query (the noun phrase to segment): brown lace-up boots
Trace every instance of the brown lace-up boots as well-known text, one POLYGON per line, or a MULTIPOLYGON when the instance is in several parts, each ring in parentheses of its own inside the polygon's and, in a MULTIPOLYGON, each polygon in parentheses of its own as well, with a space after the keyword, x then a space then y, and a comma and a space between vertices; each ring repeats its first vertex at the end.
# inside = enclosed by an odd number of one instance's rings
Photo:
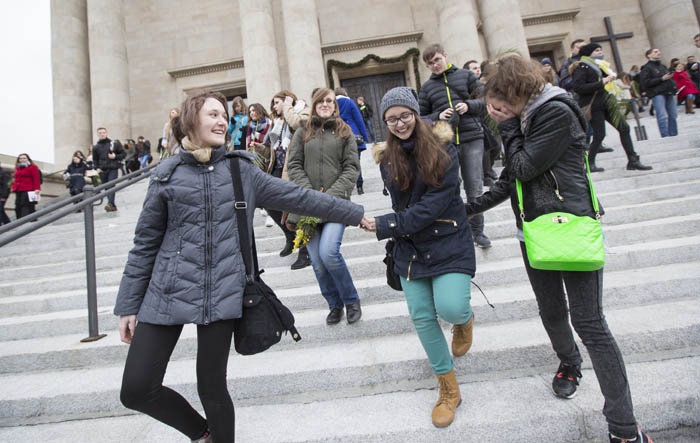
POLYGON ((453 325, 452 330, 453 335, 452 342, 452 352, 455 357, 463 356, 468 352, 472 344, 473 338, 473 329, 474 317, 472 314, 472 317, 468 323, 461 325, 453 325))
POLYGON ((453 422, 457 408, 461 403, 461 396, 458 383, 453 369, 445 374, 437 374, 439 386, 439 398, 433 409, 432 416, 432 421, 435 427, 447 427, 453 422))

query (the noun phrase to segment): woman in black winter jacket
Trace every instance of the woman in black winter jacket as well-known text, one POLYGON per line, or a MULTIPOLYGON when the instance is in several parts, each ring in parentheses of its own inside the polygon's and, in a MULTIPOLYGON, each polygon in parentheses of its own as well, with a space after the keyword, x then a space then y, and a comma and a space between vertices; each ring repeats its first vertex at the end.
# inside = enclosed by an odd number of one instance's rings
POLYGON ((615 74, 606 70, 606 65, 595 62, 603 59, 602 47, 595 43, 590 43, 581 47, 579 51, 580 60, 572 66, 573 89, 579 97, 579 106, 583 108, 592 102, 590 120, 593 136, 589 152, 589 159, 591 172, 601 172, 605 169, 596 165, 596 158, 605 136, 605 121, 609 122, 619 133, 621 143, 628 159, 626 170, 652 170, 651 166, 643 165, 634 148, 630 133, 630 128, 619 108, 616 98, 605 90, 605 85, 615 80, 615 74))
POLYGON ((113 312, 119 316, 119 330, 122 341, 130 344, 122 381, 121 398, 123 404, 175 428, 196 442, 232 443, 235 438, 234 408, 227 386, 227 365, 235 320, 242 315, 242 297, 246 282, 245 266, 240 245, 235 207, 246 204, 249 227, 253 225, 253 208, 260 206, 289 211, 302 212, 334 222, 357 225, 363 220, 363 209, 359 205, 318 192, 305 189, 265 173, 252 163, 252 157, 245 151, 233 151, 227 158, 225 148, 228 120, 225 97, 218 92, 207 92, 188 97, 183 103, 181 116, 173 120, 173 129, 181 146, 180 152, 160 162, 153 173, 135 232, 134 246, 129 254, 113 312), (197 388, 206 417, 202 417, 180 394, 162 385, 169 358, 186 323, 197 324, 197 388), (239 161, 245 202, 235 202, 229 161, 239 161))
POLYGON ((497 205, 510 197, 518 227, 518 237, 527 273, 538 304, 540 316, 555 351, 561 362, 553 380, 553 393, 562 398, 572 398, 576 392, 582 359, 569 324, 569 309, 571 323, 587 349, 605 401, 603 412, 608 422, 610 441, 648 443, 652 440, 638 428, 634 415, 628 380, 623 359, 605 319, 602 308, 602 288, 603 270, 571 272, 537 270, 531 268, 523 238, 514 182, 516 178, 522 182, 525 220, 529 221, 551 211, 562 211, 577 215, 594 217, 585 163, 586 148, 585 135, 586 122, 581 111, 564 90, 546 83, 539 65, 517 56, 509 56, 499 61, 487 79, 485 97, 489 114, 498 123, 505 150, 505 167, 498 181, 481 197, 466 205, 468 214, 480 213, 497 205))
POLYGON ((454 370, 454 362, 437 317, 454 325, 451 350, 454 356, 463 356, 472 345, 473 317, 470 301, 470 283, 475 271, 475 256, 471 230, 460 196, 459 163, 456 149, 451 142, 453 133, 448 123, 439 121, 433 128, 419 117, 419 107, 416 93, 408 87, 398 87, 387 92, 380 104, 382 119, 387 123, 388 135, 386 146, 375 148, 374 154, 392 201, 393 212, 370 219, 363 227, 376 235, 379 240, 390 238, 396 239, 393 254, 395 262, 394 271, 399 275, 413 323, 439 384, 439 398, 432 412, 432 421, 437 428, 451 425, 462 397, 454 370))
POLYGON ((85 183, 85 174, 88 168, 86 163, 84 154, 80 151, 76 151, 73 155, 71 163, 67 167, 65 173, 68 177, 70 195, 73 196, 82 193, 85 183))

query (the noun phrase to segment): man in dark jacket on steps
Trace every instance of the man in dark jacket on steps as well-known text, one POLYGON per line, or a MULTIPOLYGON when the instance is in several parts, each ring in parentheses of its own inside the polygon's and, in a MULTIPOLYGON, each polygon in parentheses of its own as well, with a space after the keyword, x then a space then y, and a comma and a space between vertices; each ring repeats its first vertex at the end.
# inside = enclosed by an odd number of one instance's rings
MULTIPOLYGON (((93 159, 103 184, 117 179, 119 170, 126 155, 121 143, 115 142, 108 138, 106 128, 102 127, 97 129, 98 141, 93 148, 93 159)), ((117 210, 115 203, 115 194, 113 193, 108 196, 108 203, 105 207, 106 212, 113 212, 117 210)))
POLYGON ((645 54, 649 61, 641 67, 640 78, 641 87, 652 101, 661 137, 674 136, 678 135, 677 125, 676 92, 676 85, 673 79, 673 74, 660 62, 661 54, 660 49, 654 48, 646 51, 645 54))
MULTIPOLYGON (((479 85, 479 80, 472 71, 458 68, 447 62, 447 54, 441 44, 432 44, 425 49, 421 56, 433 74, 422 86, 419 96, 420 114, 435 122, 442 120, 449 122, 455 131, 454 143, 458 151, 461 175, 469 203, 483 194, 483 170, 484 134, 481 121, 481 115, 485 108, 483 101, 478 99, 470 99, 470 95, 479 85)), ((476 246, 487 248, 491 246, 491 242, 484 233, 484 219, 482 214, 478 214, 470 220, 476 246)))

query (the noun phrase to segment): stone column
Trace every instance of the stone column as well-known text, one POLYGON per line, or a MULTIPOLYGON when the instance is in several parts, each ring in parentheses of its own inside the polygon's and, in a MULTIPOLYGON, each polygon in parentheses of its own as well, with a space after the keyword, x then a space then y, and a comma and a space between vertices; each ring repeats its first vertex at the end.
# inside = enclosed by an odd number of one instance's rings
POLYGON ((298 97, 309 103, 312 90, 318 87, 325 87, 327 84, 325 76, 319 28, 315 0, 281 1, 284 21, 286 47, 289 70, 290 88, 298 97))
POLYGON ((259 102, 264 104, 269 103, 272 94, 281 89, 278 59, 278 55, 275 44, 274 25, 271 0, 239 0, 239 4, 241 28, 241 37, 245 69, 247 96, 249 103, 259 102))
POLYGON ((52 66, 54 133, 54 162, 58 167, 70 163, 73 151, 80 149, 85 152, 92 143, 92 134, 89 57, 88 52, 88 34, 86 0, 66 0, 58 2, 51 2, 52 66))
MULTIPOLYGON (((130 95, 125 25, 121 0, 88 0, 87 6, 92 104, 92 117, 93 131, 102 126, 107 128, 109 137, 115 139, 132 138, 131 129, 130 95)), ((93 133, 93 139, 97 138, 93 133)))
POLYGON ((481 49, 474 11, 472 7, 472 0, 442 0, 439 5, 439 24, 440 42, 443 46, 448 54, 448 60, 456 66, 461 68, 466 61, 474 59, 479 62, 483 61, 483 55, 481 49))
POLYGON ((495 59, 500 52, 514 50, 520 53, 523 57, 529 58, 529 52, 521 17, 519 3, 517 0, 479 0, 479 6, 480 16, 482 23, 482 29, 488 49, 490 59, 495 59))
POLYGON ((661 2, 654 0, 641 0, 640 5, 646 23, 648 35, 652 47, 660 49, 662 54, 662 63, 667 64, 671 57, 677 57, 684 61, 687 56, 695 53, 693 42, 693 36, 699 32, 698 23, 692 2, 688 0, 669 0, 661 2))

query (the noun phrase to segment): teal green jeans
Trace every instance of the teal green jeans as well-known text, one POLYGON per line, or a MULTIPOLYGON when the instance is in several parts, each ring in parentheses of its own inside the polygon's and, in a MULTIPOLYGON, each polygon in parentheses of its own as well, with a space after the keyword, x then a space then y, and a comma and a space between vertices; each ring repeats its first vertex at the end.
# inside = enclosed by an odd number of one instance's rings
POLYGON ((451 324, 466 324, 472 317, 470 288, 471 278, 468 274, 456 273, 449 273, 444 275, 408 281, 401 276, 401 282, 406 298, 410 316, 433 371, 437 374, 445 374, 451 371, 454 365, 449 345, 446 340, 439 322, 438 317, 451 324))

